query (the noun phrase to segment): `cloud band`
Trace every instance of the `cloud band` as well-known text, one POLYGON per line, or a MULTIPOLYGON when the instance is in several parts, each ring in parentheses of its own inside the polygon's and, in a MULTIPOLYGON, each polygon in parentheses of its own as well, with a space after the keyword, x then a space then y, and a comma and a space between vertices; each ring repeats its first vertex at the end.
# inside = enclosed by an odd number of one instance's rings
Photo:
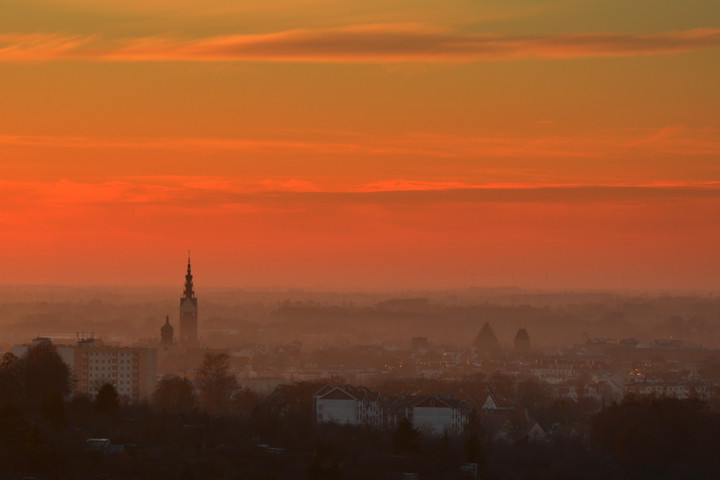
POLYGON ((94 60, 99 61, 156 62, 304 62, 325 63, 472 62, 536 58, 543 59, 560 59, 672 54, 720 47, 720 29, 698 29, 645 35, 608 33, 543 36, 506 36, 456 33, 422 25, 372 25, 339 29, 285 31, 276 33, 235 35, 189 39, 175 39, 163 37, 139 38, 108 42, 94 36, 22 35, 0 35, 0 61, 94 60))

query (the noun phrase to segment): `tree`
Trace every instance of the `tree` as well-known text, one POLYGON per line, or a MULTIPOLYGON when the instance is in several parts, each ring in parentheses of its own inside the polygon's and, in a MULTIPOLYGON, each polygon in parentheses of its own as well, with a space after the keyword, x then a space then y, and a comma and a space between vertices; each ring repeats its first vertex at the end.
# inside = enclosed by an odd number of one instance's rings
POLYGON ((260 397, 254 392, 246 388, 238 390, 233 396, 231 405, 233 413, 246 418, 250 417, 254 410, 260 403, 260 397))
POLYGON ((166 411, 173 412, 185 412, 190 411, 195 407, 196 399, 194 388, 191 381, 186 378, 173 375, 165 375, 158 383, 158 385, 153 395, 153 404, 166 411))
POLYGON ((229 364, 229 355, 224 353, 219 354, 207 353, 200 368, 197 373, 197 377, 196 381, 200 396, 200 405, 202 409, 212 414, 225 413, 229 411, 231 399, 238 388, 238 385, 234 375, 230 373, 229 364))
POLYGON ((479 466, 484 464, 484 455, 481 442, 478 433, 473 433, 468 436, 464 444, 465 454, 467 462, 477 463, 479 466))
POLYGON ((49 397, 59 394, 63 396, 69 393, 71 385, 70 378, 70 369, 57 352, 55 347, 50 343, 41 342, 30 347, 25 355, 20 360, 19 366, 24 377, 24 399, 27 405, 38 406, 49 397))
POLYGON ((60 430, 66 427, 68 422, 66 405, 62 395, 58 392, 53 392, 46 396, 41 405, 41 412, 43 416, 55 429, 60 430))
POLYGON ((412 425, 412 423, 409 419, 404 417, 399 422, 396 430, 393 435, 393 453, 400 455, 410 453, 419 453, 420 447, 420 431, 412 425))
MULTIPOLYGON (((612 453, 621 461, 631 464, 649 466, 665 466, 673 463, 686 464, 697 462, 702 458, 700 453, 705 446, 712 445, 711 451, 716 451, 718 445, 716 421, 720 419, 717 415, 706 412, 704 403, 696 400, 682 400, 664 397, 626 397, 621 404, 612 406, 598 413, 592 425, 592 438, 597 445, 612 453)), ((716 454, 712 453, 711 458, 716 459, 716 454)))
POLYGON ((95 408, 98 412, 105 413, 111 413, 117 411, 119 407, 119 396, 115 387, 109 383, 105 383, 98 392, 95 399, 95 408))
POLYGON ((0 406, 13 405, 19 406, 22 402, 23 382, 23 376, 21 370, 21 363, 19 358, 10 352, 8 352, 3 355, 0 365, 0 406))

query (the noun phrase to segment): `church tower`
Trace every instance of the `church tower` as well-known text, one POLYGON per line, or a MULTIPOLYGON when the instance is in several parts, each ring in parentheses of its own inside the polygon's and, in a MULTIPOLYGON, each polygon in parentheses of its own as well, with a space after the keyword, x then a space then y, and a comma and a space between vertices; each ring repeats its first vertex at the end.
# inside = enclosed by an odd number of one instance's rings
POLYGON ((185 287, 183 296, 180 300, 180 319, 179 323, 180 329, 180 337, 179 341, 182 345, 189 346, 195 345, 197 342, 198 318, 198 310, 197 301, 193 287, 193 277, 191 271, 190 257, 188 257, 187 272, 185 279, 185 287))
POLYGON ((172 345, 174 342, 174 329, 169 322, 169 316, 166 316, 166 320, 165 324, 161 328, 161 344, 166 345, 172 345))
POLYGON ((531 350, 531 341, 528 333, 525 328, 520 328, 517 333, 514 340, 514 351, 517 356, 525 356, 529 354, 531 350))

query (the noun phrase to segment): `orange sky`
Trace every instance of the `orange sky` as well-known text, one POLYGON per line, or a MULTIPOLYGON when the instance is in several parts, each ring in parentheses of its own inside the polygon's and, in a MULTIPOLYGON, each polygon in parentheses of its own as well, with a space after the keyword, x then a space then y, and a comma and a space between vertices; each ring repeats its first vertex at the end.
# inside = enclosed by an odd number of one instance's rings
POLYGON ((0 250, 6 283, 51 284, 181 284, 186 250, 192 249, 199 286, 276 286, 362 288, 503 285, 556 288, 718 289, 720 258, 720 4, 714 0, 586 0, 574 2, 538 0, 348 0, 177 0, 173 1, 6 0, 0 4, 0 250))

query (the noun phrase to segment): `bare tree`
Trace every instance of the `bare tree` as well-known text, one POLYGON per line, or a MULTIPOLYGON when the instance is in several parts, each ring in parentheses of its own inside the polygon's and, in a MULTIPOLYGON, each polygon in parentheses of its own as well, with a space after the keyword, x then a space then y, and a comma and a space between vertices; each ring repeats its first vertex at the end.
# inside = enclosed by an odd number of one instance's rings
POLYGON ((202 409, 210 413, 227 413, 230 409, 230 403, 233 396, 239 387, 234 375, 230 373, 228 354, 223 353, 219 354, 207 353, 197 374, 196 382, 200 397, 200 405, 202 409))
POLYGON ((190 411, 195 407, 196 399, 194 388, 192 382, 186 378, 173 375, 165 375, 158 383, 158 385, 153 395, 153 404, 166 411, 173 412, 177 412, 190 411))

